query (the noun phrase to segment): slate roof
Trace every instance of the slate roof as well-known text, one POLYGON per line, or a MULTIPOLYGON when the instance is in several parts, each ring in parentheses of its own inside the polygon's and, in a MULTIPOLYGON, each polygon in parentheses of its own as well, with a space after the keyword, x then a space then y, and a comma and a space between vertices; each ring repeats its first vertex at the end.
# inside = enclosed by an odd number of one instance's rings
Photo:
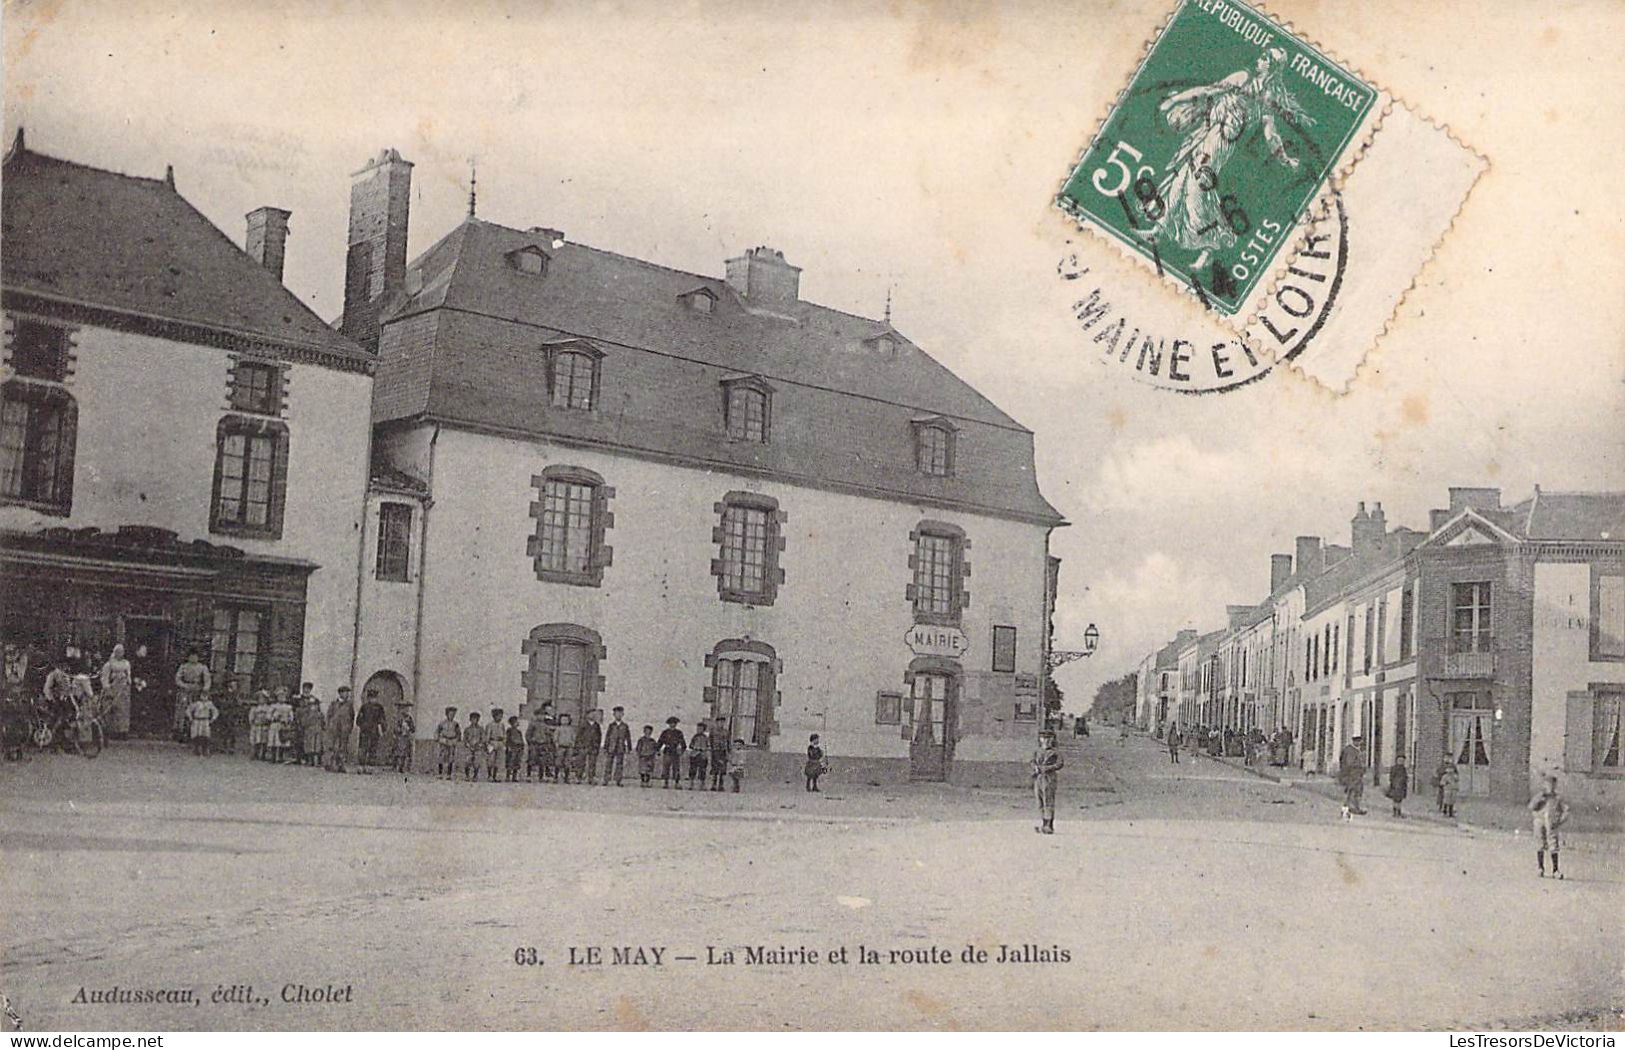
POLYGON ((370 360, 370 354, 335 331, 176 191, 169 179, 130 176, 40 154, 17 145, 6 156, 0 193, 0 274, 7 293, 29 293, 65 303, 198 326, 296 348, 315 350, 355 360, 370 360))
POLYGON ((1625 492, 1547 492, 1537 488, 1534 497, 1512 508, 1517 514, 1518 533, 1531 540, 1625 541, 1625 492))
POLYGON ((794 320, 752 314, 724 280, 677 270, 471 217, 408 265, 407 297, 385 314, 374 416, 376 422, 425 418, 541 437, 558 437, 653 455, 772 474, 794 483, 831 483, 860 490, 912 496, 1058 524, 1061 515, 1040 495, 1034 474, 1032 434, 887 324, 802 301, 780 309, 794 320), (542 347, 571 338, 585 339, 603 353, 597 411, 589 413, 549 407, 542 347), (729 442, 723 432, 721 380, 758 375, 774 387, 770 441, 764 444, 729 442), (924 415, 946 416, 957 428, 954 477, 926 478, 915 469, 912 423, 924 415), (549 257, 544 275, 525 274, 510 263, 512 252, 538 249, 549 257), (701 288, 717 297, 711 312, 695 311, 680 298, 701 288), (866 341, 884 335, 896 341, 889 355, 866 341))

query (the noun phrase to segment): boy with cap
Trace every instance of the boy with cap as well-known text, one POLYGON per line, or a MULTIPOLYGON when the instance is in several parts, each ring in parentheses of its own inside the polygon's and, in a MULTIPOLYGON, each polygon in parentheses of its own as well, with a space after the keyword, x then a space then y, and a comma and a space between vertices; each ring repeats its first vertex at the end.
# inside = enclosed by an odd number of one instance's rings
POLYGON ((653 735, 653 725, 645 725, 642 729, 642 735, 636 743, 635 748, 641 787, 649 788, 655 768, 656 756, 659 750, 657 742, 653 735))
POLYGON ((395 772, 405 774, 410 772, 413 752, 415 732, 415 719, 409 703, 402 701, 399 706, 393 742, 393 767, 395 772))
POLYGON ((1035 796, 1040 810, 1041 824, 1034 830, 1043 834, 1053 834, 1058 777, 1058 773, 1065 763, 1055 744, 1055 735, 1052 730, 1046 729, 1039 734, 1039 746, 1032 757, 1032 774, 1035 796))
POLYGON ((452 780, 455 774, 456 749, 461 740, 461 729, 456 720, 457 708, 453 706, 444 708, 445 718, 437 725, 435 737, 437 745, 437 777, 452 780))
POLYGON ((605 755, 605 764, 603 785, 607 786, 613 776, 616 786, 622 786, 625 757, 632 744, 629 727, 624 720, 624 707, 617 706, 612 709, 612 720, 605 728, 603 747, 605 755))
POLYGON ((680 791, 682 784, 681 756, 686 748, 685 737, 678 727, 680 719, 674 716, 666 720, 667 729, 662 732, 658 742, 662 758, 661 771, 664 788, 670 788, 675 780, 680 791))
POLYGON ((490 721, 486 726, 486 763, 488 782, 497 782, 500 768, 504 762, 505 750, 504 712, 502 708, 492 708, 490 721))
POLYGON ((526 743, 524 734, 519 725, 519 716, 509 716, 504 742, 505 748, 505 766, 507 782, 517 782, 526 751, 526 743))
POLYGON ((697 723, 695 731, 689 742, 689 761, 688 782, 689 790, 696 790, 696 778, 698 781, 698 790, 704 790, 708 787, 707 772, 710 754, 710 738, 706 720, 701 720, 697 723))
POLYGON ((1537 861, 1540 877, 1544 878, 1546 874, 1545 861, 1546 852, 1550 850, 1553 877, 1560 880, 1565 879, 1559 867, 1560 828, 1567 821, 1569 814, 1568 803, 1558 794, 1556 774, 1547 774, 1544 779, 1544 788, 1531 801, 1528 807, 1533 819, 1533 830, 1537 848, 1537 861))

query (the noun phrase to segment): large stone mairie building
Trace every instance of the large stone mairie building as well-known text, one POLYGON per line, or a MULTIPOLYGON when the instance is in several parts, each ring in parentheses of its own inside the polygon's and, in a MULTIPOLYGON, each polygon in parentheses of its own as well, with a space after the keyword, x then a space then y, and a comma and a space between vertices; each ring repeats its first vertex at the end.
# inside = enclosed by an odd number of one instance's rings
POLYGON ((527 714, 546 702, 576 716, 621 704, 634 725, 720 720, 756 750, 753 764, 787 768, 801 761, 811 732, 850 776, 982 779, 1029 754, 1038 725, 1048 620, 1048 535, 1063 519, 1038 491, 1030 433, 883 320, 863 318, 805 301, 798 270, 777 251, 758 247, 727 261, 722 276, 689 273, 580 244, 550 227, 515 228, 470 216, 410 262, 405 241, 412 165, 388 150, 354 176, 343 330, 378 353, 374 465, 362 591, 359 674, 412 701, 423 738, 449 705, 527 714))

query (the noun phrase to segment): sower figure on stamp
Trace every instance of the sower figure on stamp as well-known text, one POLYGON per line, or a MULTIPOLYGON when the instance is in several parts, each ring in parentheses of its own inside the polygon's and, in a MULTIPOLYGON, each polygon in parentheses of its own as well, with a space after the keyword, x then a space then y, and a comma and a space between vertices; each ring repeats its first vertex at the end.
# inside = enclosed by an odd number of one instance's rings
POLYGON ((1059 770, 1064 766, 1064 761, 1056 746, 1054 731, 1046 729, 1039 734, 1039 746, 1032 757, 1032 776, 1035 795, 1040 811, 1041 823, 1034 831, 1044 834, 1053 834, 1059 770))
POLYGON ((1158 189, 1165 209, 1156 223, 1153 236, 1200 253, 1190 268, 1197 271, 1207 268, 1213 251, 1233 247, 1238 234, 1228 223, 1221 200, 1231 191, 1220 186, 1223 172, 1237 146, 1254 126, 1260 126, 1272 157, 1293 170, 1300 162, 1288 154, 1276 123, 1277 113, 1303 126, 1315 123, 1287 88, 1282 72, 1289 55, 1277 46, 1258 56, 1253 71, 1240 70, 1215 83, 1177 92, 1164 99, 1158 108, 1172 130, 1186 135, 1158 189))

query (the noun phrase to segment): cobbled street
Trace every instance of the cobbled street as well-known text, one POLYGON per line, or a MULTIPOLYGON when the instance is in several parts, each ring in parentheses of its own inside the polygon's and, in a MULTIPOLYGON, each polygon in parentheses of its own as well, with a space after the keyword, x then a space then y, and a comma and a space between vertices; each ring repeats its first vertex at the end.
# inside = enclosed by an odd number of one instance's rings
POLYGON ((1102 734, 1066 744, 1057 835, 1034 835, 1030 798, 1018 791, 841 783, 839 760, 823 795, 757 780, 741 795, 535 784, 448 783, 420 775, 337 775, 222 756, 199 760, 173 744, 117 743, 95 761, 49 755, 0 767, 0 864, 7 871, 0 984, 30 1029, 587 1028, 873 1028, 1380 1029, 1619 1023, 1625 965, 1625 860, 1617 833, 1577 833, 1563 857, 1567 881, 1538 880, 1527 835, 1446 824, 1418 797, 1403 822, 1377 812, 1346 825, 1332 799, 1205 758, 1172 765, 1155 740, 1102 734), (112 989, 190 991, 197 1003, 75 1004, 112 989), (817 963, 750 963, 745 948, 818 951, 817 963), (288 1004, 300 984, 349 1001, 288 1004), (998 963, 1001 945, 1054 960, 998 963), (986 963, 964 962, 966 948, 986 950, 986 963))

